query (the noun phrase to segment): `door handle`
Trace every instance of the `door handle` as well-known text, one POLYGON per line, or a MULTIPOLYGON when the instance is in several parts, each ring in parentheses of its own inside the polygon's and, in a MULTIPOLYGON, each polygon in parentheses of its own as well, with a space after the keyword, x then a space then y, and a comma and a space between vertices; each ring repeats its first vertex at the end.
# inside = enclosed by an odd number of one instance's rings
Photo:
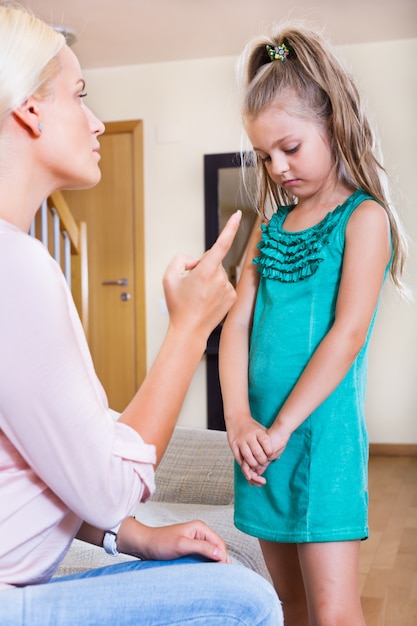
POLYGON ((114 285, 119 286, 127 286, 128 284, 128 280, 127 278, 124 278, 120 279, 104 281, 102 283, 103 286, 110 286, 114 285))

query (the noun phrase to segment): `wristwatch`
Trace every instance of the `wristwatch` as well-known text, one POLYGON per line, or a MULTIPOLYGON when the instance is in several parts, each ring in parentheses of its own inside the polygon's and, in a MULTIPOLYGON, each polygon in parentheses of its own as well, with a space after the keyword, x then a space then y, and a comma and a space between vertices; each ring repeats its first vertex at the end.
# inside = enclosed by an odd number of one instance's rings
POLYGON ((117 548, 117 534, 121 525, 121 523, 112 529, 105 532, 103 540, 103 547, 106 553, 115 556, 119 555, 117 548))

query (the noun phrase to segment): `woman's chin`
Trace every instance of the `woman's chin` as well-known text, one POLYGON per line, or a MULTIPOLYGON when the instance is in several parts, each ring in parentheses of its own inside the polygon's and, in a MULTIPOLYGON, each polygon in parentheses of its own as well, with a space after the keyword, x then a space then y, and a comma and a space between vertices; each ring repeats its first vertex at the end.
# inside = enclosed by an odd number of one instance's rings
POLYGON ((98 167, 97 171, 89 176, 84 175, 81 179, 81 177, 77 180, 75 179, 66 183, 60 187, 60 189, 71 190, 79 190, 92 188, 100 182, 102 176, 101 171, 98 167))

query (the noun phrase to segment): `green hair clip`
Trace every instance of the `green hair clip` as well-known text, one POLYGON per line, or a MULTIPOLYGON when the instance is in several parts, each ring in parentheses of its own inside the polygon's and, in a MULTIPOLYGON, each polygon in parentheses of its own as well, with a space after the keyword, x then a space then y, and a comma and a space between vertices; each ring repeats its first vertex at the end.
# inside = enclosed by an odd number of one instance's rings
POLYGON ((282 45, 274 46, 266 45, 266 48, 271 61, 278 60, 285 62, 289 54, 290 50, 285 44, 280 44, 282 45))

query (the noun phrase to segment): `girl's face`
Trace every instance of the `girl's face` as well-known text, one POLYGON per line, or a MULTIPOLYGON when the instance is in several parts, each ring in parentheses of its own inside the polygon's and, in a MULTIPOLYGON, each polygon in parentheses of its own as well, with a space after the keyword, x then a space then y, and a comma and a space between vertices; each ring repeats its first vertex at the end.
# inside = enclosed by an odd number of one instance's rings
POLYGON ((59 53, 58 58, 62 69, 51 84, 51 94, 39 103, 41 121, 43 125, 43 131, 39 141, 42 146, 41 157, 56 188, 84 188, 92 186, 99 182, 101 175, 98 163, 100 158, 99 151, 100 146, 97 137, 104 132, 104 126, 94 115, 83 101, 85 85, 77 57, 66 45, 59 53))
POLYGON ((248 117, 245 121, 245 127, 254 150, 262 161, 271 179, 279 186, 283 188, 297 198, 308 198, 336 183, 336 174, 327 133, 323 126, 313 121, 291 115, 277 105, 272 105, 253 117, 248 117))

